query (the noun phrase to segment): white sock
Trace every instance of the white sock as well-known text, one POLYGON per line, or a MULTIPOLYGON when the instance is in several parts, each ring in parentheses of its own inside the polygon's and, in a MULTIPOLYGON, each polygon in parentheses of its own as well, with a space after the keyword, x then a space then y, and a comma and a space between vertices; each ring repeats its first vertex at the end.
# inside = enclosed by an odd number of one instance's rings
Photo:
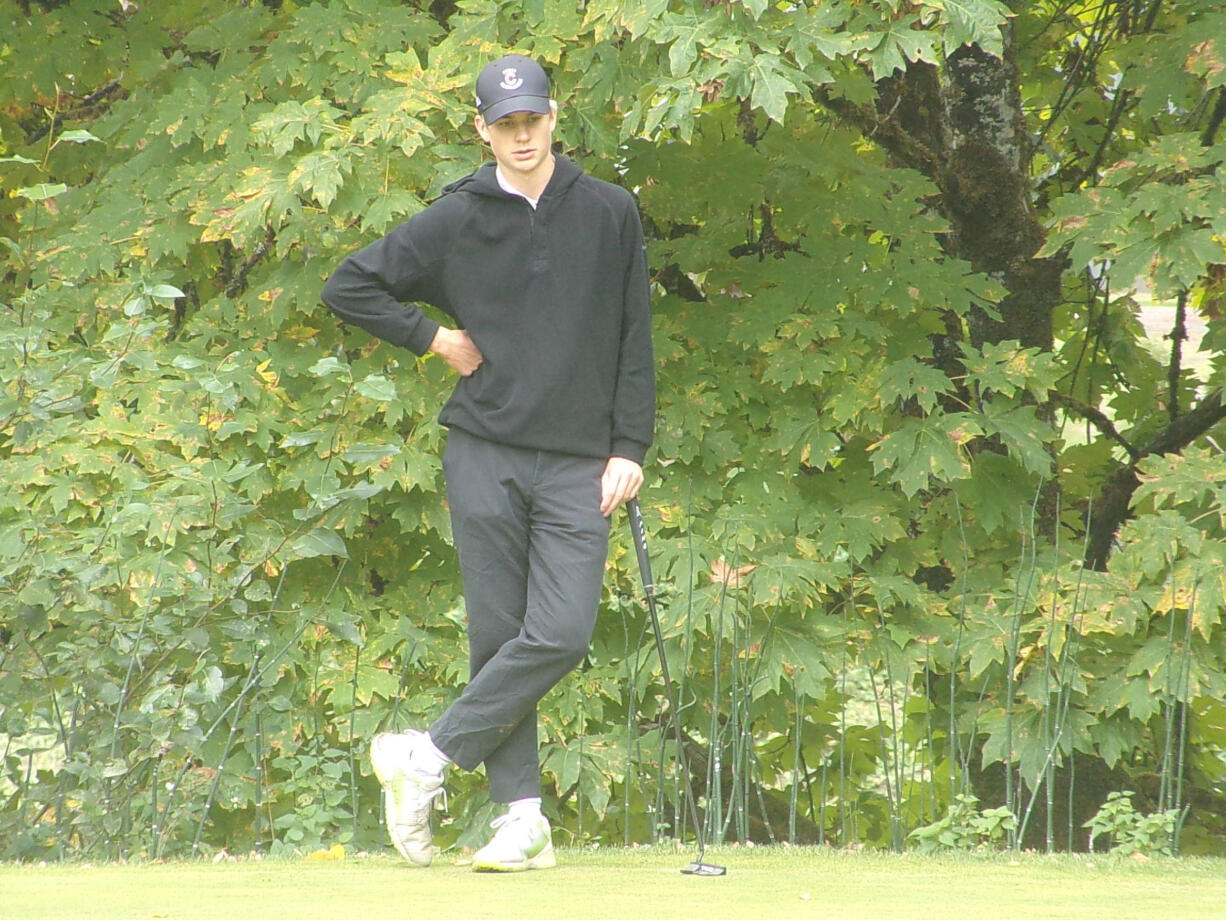
POLYGON ((508 816, 515 818, 525 818, 542 817, 541 806, 543 800, 539 797, 529 797, 513 801, 508 806, 508 816))
POLYGON ((419 736, 418 743, 414 751, 415 768, 421 772, 431 774, 442 775, 446 767, 452 765, 451 760, 437 748, 428 732, 424 732, 419 736))

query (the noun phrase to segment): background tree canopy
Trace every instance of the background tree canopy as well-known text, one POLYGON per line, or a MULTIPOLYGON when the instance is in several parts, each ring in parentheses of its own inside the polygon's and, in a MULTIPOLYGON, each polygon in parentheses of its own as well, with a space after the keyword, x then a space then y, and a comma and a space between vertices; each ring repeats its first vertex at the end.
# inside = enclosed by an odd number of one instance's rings
MULTIPOLYGON (((712 838, 907 846, 981 801, 1011 845, 1081 848, 1108 793, 1130 791, 1183 850, 1221 850, 1226 776, 1226 549, 1220 431, 1224 406, 1226 12, 1197 0, 835 0, 795 4, 754 0, 330 0, 1 0, 0 5, 0 458, 0 856, 31 858, 380 845, 377 787, 364 761, 372 732, 431 720, 466 679, 463 607, 441 488, 437 410, 451 384, 444 366, 339 328, 317 295, 341 257, 414 213, 484 156, 471 125, 471 82, 483 62, 512 47, 547 63, 562 107, 559 149, 637 194, 649 241, 661 403, 645 498, 669 646, 712 838), (1147 336, 1139 309, 1153 300, 1170 325, 1147 336)), ((550 812, 575 841, 642 842, 682 834, 664 698, 625 538, 620 538, 590 658, 541 710, 550 812)), ((468 844, 487 810, 479 777, 461 776, 442 842, 468 844)))

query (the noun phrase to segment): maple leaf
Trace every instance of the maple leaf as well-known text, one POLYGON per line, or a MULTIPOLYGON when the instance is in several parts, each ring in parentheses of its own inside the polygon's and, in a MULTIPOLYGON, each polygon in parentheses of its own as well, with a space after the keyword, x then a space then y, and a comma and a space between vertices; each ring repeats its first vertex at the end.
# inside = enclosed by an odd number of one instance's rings
POLYGON ((743 585, 744 579, 756 569, 755 565, 749 564, 734 568, 728 565, 723 556, 711 563, 708 572, 713 582, 722 584, 729 587, 739 588, 743 585))

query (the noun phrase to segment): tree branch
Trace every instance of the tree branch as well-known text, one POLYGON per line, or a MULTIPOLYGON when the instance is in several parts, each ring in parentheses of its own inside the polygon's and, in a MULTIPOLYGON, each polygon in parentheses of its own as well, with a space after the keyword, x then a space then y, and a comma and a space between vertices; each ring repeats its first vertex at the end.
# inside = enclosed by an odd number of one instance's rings
POLYGON ((225 296, 233 299, 245 289, 248 274, 267 254, 275 241, 275 235, 273 227, 268 225, 265 239, 257 245, 228 282, 224 290, 225 296))
POLYGON ((1220 388, 1205 397, 1196 409, 1176 419, 1143 448, 1143 455, 1177 453, 1226 418, 1226 408, 1223 404, 1224 391, 1220 388))
POLYGON ((874 107, 856 104, 847 99, 833 95, 826 85, 817 88, 814 94, 815 101, 840 119, 861 131, 865 137, 880 145, 900 162, 923 173, 935 181, 939 180, 941 172, 941 161, 934 151, 905 131, 895 119, 883 116, 874 107))
MULTIPOLYGON (((1091 523, 1086 555, 1086 566, 1100 571, 1105 568, 1118 530, 1131 515, 1131 498, 1140 484, 1137 475, 1137 465, 1140 458, 1134 458, 1132 462, 1116 471, 1109 479, 1096 505, 1098 513, 1091 523)), ((1223 389, 1218 389, 1205 398, 1196 409, 1176 419, 1140 450, 1143 456, 1177 453, 1205 434, 1226 417, 1226 408, 1223 404, 1223 389)))
POLYGON ((1217 133, 1226 117, 1226 84, 1217 88, 1217 102, 1210 117, 1209 123, 1202 134, 1201 139, 1202 146, 1207 147, 1212 146, 1215 142, 1217 133))
POLYGON ((1179 416, 1179 383, 1182 367, 1182 343, 1188 338, 1186 324, 1187 290, 1181 290, 1177 301, 1174 327, 1170 335, 1172 341, 1170 361, 1168 367, 1168 410, 1170 419, 1173 424, 1179 416))
POLYGON ((1118 95, 1113 104, 1103 136, 1092 157, 1090 163, 1067 180, 1072 188, 1078 188, 1084 181, 1095 186, 1098 172, 1110 144, 1114 138, 1120 121, 1134 94, 1129 90, 1122 90, 1118 95))
POLYGON ((1101 433, 1121 446, 1127 451, 1131 460, 1134 464, 1144 456, 1143 451, 1137 448, 1120 433, 1110 418, 1098 409, 1075 398, 1062 393, 1055 393, 1052 398, 1052 402, 1074 412, 1092 423, 1101 433))
POLYGON ((90 107, 100 102, 109 102, 110 97, 123 94, 124 89, 122 83, 123 74, 84 97, 80 97, 65 91, 63 95, 76 99, 76 104, 69 110, 54 114, 27 137, 26 144, 35 144, 54 130, 57 125, 68 119, 76 119, 90 114, 90 107))

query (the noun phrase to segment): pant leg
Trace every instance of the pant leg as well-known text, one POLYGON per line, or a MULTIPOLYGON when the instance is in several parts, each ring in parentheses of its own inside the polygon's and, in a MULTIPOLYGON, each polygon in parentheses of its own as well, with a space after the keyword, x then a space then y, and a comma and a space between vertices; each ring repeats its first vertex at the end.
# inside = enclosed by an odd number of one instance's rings
MULTIPOLYGON (((524 690, 537 701, 581 663, 588 653, 599 607, 608 550, 609 522, 599 511, 600 492, 599 481, 606 462, 555 454, 543 455, 533 493, 527 603, 523 632, 505 646, 493 662, 507 681, 523 682, 524 690)), ((535 749, 530 772, 509 758, 503 759, 505 744, 485 759, 493 801, 503 802, 540 794, 539 744, 535 749)), ((535 705, 530 716, 534 732, 536 727, 535 705)))
POLYGON ((449 441, 446 463, 454 533, 464 575, 474 675, 462 694, 429 730, 437 746, 462 768, 471 769, 484 760, 495 802, 539 794, 539 757, 536 734, 536 703, 586 655, 599 603, 608 539, 609 522, 599 513, 599 479, 603 461, 509 448, 454 431, 449 441))
MULTIPOLYGON (((449 435, 444 460, 454 543, 458 552, 464 589, 470 659, 470 684, 501 647, 521 633, 526 610, 527 594, 529 531, 527 487, 531 480, 532 454, 503 447, 454 429, 449 435)), ((535 768, 539 760, 535 711, 512 725, 485 725, 484 730, 502 738, 495 760, 535 768)), ((465 769, 473 769, 487 757, 472 751, 472 744, 461 746, 459 739, 477 727, 475 723, 460 725, 465 708, 449 710, 429 730, 435 745, 453 761, 465 769)), ((520 766, 515 773, 525 772, 527 768, 520 766)))

